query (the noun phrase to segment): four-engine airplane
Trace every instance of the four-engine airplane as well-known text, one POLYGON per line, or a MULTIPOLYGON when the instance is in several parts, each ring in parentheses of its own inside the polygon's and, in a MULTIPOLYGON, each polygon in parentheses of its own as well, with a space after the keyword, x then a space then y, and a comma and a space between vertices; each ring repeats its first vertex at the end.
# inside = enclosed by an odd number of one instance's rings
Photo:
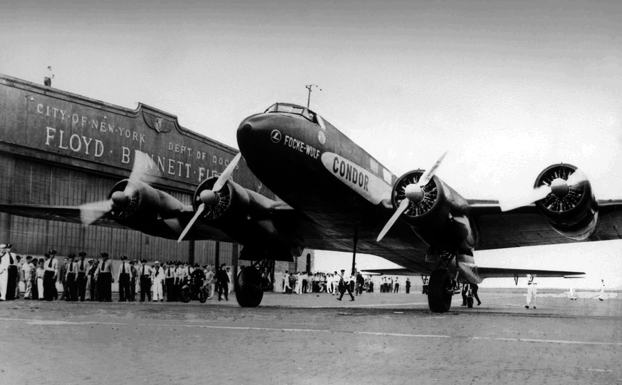
POLYGON ((245 118, 237 130, 238 146, 249 168, 278 198, 274 200, 239 185, 229 178, 240 156, 232 161, 222 175, 205 180, 196 189, 191 206, 186 206, 168 194, 145 183, 137 173, 115 185, 105 201, 70 207, 26 205, 0 205, 0 210, 18 215, 131 228, 152 235, 173 239, 207 239, 237 242, 243 245, 240 258, 254 261, 253 266, 242 269, 235 280, 237 301, 241 306, 254 307, 261 303, 264 291, 271 290, 274 280, 274 260, 290 260, 304 248, 347 252, 353 250, 382 257, 404 267, 403 273, 430 275, 428 300, 431 311, 444 313, 450 309, 453 294, 459 282, 480 283, 487 278, 535 274, 541 277, 559 277, 581 274, 577 272, 477 267, 473 251, 479 250, 594 240, 621 239, 616 228, 622 224, 621 201, 597 201, 587 177, 571 164, 558 164, 547 167, 535 180, 533 194, 525 201, 504 205, 504 209, 517 208, 505 213, 497 201, 467 200, 434 174, 441 160, 427 171, 413 170, 397 178, 371 156, 319 115, 307 108, 287 103, 276 103, 264 112, 245 118))

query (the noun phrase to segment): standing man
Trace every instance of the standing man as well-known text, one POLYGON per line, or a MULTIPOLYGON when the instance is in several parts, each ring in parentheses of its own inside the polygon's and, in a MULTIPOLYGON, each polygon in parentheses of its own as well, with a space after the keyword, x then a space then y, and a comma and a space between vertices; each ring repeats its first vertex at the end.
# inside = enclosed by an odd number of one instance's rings
POLYGON ((114 281, 113 274, 113 269, 112 262, 108 259, 109 255, 105 252, 101 252, 102 259, 97 274, 97 282, 98 296, 99 302, 105 301, 106 302, 112 302, 111 293, 111 286, 114 281))
POLYGON ((93 301, 97 300, 96 295, 96 286, 97 288, 96 280, 97 278, 96 273, 98 269, 98 260, 88 260, 88 267, 87 288, 88 292, 87 296, 89 301, 93 301))
POLYGON ((207 300, 211 300, 214 294, 214 279, 215 275, 213 271, 213 269, 211 265, 210 264, 207 268, 205 282, 204 286, 205 285, 207 289, 207 300))
POLYGON ((399 293, 399 283, 398 281, 399 277, 396 277, 394 287, 394 293, 399 293))
POLYGON ((63 288, 63 292, 61 297, 60 300, 68 300, 69 296, 69 291, 67 285, 66 279, 68 262, 68 258, 65 258, 63 262, 60 267, 59 277, 57 278, 60 278, 60 282, 63 288))
POLYGON ((409 278, 407 278, 406 283, 406 294, 409 294, 411 285, 411 281, 410 283, 409 278))
POLYGON ((152 297, 151 294, 151 281, 152 271, 151 267, 146 264, 147 263, 146 259, 142 259, 142 264, 139 268, 139 274, 141 291, 140 302, 144 302, 146 295, 149 302, 151 302, 152 297))
POLYGON ((605 288, 604 279, 601 279, 601 288, 599 297, 598 297, 600 301, 604 301, 605 293, 605 288))
POLYGON ((47 259, 44 264, 44 270, 43 285, 44 297, 46 301, 52 301, 55 295, 56 291, 55 285, 58 274, 58 262, 55 257, 57 251, 52 249, 46 255, 47 259))
POLYGON ((35 274, 35 268, 32 262, 32 258, 30 255, 26 257, 26 262, 22 265, 21 270, 21 279, 24 283, 25 288, 24 299, 27 300, 31 300, 32 298, 33 278, 35 274))
MULTIPOLYGON (((480 306, 481 305, 481 301, 478 295, 478 285, 476 284, 470 284, 471 293, 473 297, 477 300, 478 304, 476 305, 480 306)), ((535 306, 534 307, 535 309, 535 306)))
POLYGON ((14 273, 12 273, 13 268, 10 266, 14 266, 15 260, 10 252, 12 245, 10 244, 0 244, 0 300, 4 301, 14 299, 15 287, 15 280, 14 273))
POLYGON ((80 259, 77 263, 77 289, 79 301, 84 301, 85 299, 87 282, 88 280, 87 276, 89 264, 85 260, 86 252, 82 251, 79 254, 80 259))
POLYGON ((228 289, 228 293, 232 293, 234 289, 234 285, 233 275, 230 267, 227 267, 226 270, 227 275, 229 280, 228 289))
POLYGON ((164 270, 160 266, 159 261, 155 261, 154 266, 152 270, 153 284, 153 301, 158 303, 158 301, 162 302, 164 297, 163 294, 163 288, 165 277, 164 270))
POLYGON ((77 301, 77 273, 78 265, 75 261, 75 254, 71 254, 67 257, 69 257, 69 262, 67 266, 67 270, 65 279, 67 290, 67 295, 65 295, 65 301, 77 301))
POLYGON ((228 300, 228 289, 229 279, 226 273, 225 268, 226 264, 223 263, 216 274, 218 290, 218 296, 219 296, 218 300, 221 301, 222 299, 222 295, 224 292, 224 295, 227 302, 228 300))
POLYGON ((169 261, 166 263, 165 278, 167 297, 167 302, 175 301, 175 270, 172 264, 173 263, 169 261))
POLYGON ((536 309, 537 289, 536 285, 538 285, 534 282, 534 278, 537 276, 535 275, 527 275, 528 279, 528 289, 525 308, 529 309, 529 305, 530 307, 532 300, 533 302, 533 309, 536 309))
POLYGON ((119 289, 119 302, 130 301, 131 298, 130 285, 132 275, 131 274, 131 266, 127 262, 127 257, 124 255, 120 258, 122 262, 119 271, 118 279, 119 289))

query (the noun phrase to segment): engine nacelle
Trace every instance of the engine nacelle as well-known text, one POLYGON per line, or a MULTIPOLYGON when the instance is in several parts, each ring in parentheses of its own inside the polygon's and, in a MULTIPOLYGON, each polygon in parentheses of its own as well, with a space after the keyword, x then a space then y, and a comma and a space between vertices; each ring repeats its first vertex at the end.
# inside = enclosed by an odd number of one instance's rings
MULTIPOLYGON (((584 177, 577 178, 573 177, 576 181, 567 184, 567 188, 549 193, 545 198, 536 202, 536 207, 549 223, 551 227, 561 235, 574 240, 585 240, 596 230, 598 222, 598 203, 593 194, 590 182, 584 177)), ((577 171, 577 167, 567 164, 558 164, 547 167, 537 178, 534 184, 534 188, 546 185, 554 185, 559 182, 564 186, 564 181, 568 181, 571 176, 577 171)))
POLYGON ((132 180, 124 180, 119 182, 113 187, 108 196, 113 202, 110 213, 114 218, 120 222, 129 221, 136 221, 145 222, 151 220, 157 220, 158 217, 167 218, 176 216, 183 209, 183 205, 179 200, 164 192, 156 189, 143 182, 132 180), (116 199, 114 195, 117 191, 124 192, 124 196, 120 199, 116 199))

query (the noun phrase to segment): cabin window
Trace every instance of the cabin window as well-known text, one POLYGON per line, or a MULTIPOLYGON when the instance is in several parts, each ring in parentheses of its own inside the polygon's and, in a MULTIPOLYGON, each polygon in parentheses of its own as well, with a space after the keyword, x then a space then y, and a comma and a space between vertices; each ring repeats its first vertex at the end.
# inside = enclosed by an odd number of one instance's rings
POLYGON ((376 174, 378 174, 379 166, 378 162, 377 162, 372 158, 370 158, 370 169, 376 174))
POLYGON ((390 172, 385 168, 383 168, 383 178, 387 184, 388 183, 390 186, 392 183, 392 176, 390 172))

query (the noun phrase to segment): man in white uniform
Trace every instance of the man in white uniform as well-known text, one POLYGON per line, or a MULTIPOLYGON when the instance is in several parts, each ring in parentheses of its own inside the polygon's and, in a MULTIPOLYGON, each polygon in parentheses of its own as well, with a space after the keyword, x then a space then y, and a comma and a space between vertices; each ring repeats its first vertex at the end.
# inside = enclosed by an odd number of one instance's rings
POLYGON ((0 301, 5 301, 7 298, 7 291, 9 274, 10 258, 10 254, 11 244, 0 244, 0 301))
POLYGON ((533 309, 536 309, 537 289, 537 285, 534 281, 535 275, 527 275, 528 279, 528 289, 525 308, 529 309, 530 304, 533 302, 533 309))
POLYGON ((601 279, 601 288, 599 297, 598 297, 600 301, 604 301, 605 292, 605 288, 604 279, 601 279))
POLYGON ((153 279, 153 301, 156 302, 158 301, 163 302, 164 298, 163 293, 163 287, 165 280, 166 276, 163 269, 160 265, 159 261, 155 261, 154 266, 152 269, 153 279))

